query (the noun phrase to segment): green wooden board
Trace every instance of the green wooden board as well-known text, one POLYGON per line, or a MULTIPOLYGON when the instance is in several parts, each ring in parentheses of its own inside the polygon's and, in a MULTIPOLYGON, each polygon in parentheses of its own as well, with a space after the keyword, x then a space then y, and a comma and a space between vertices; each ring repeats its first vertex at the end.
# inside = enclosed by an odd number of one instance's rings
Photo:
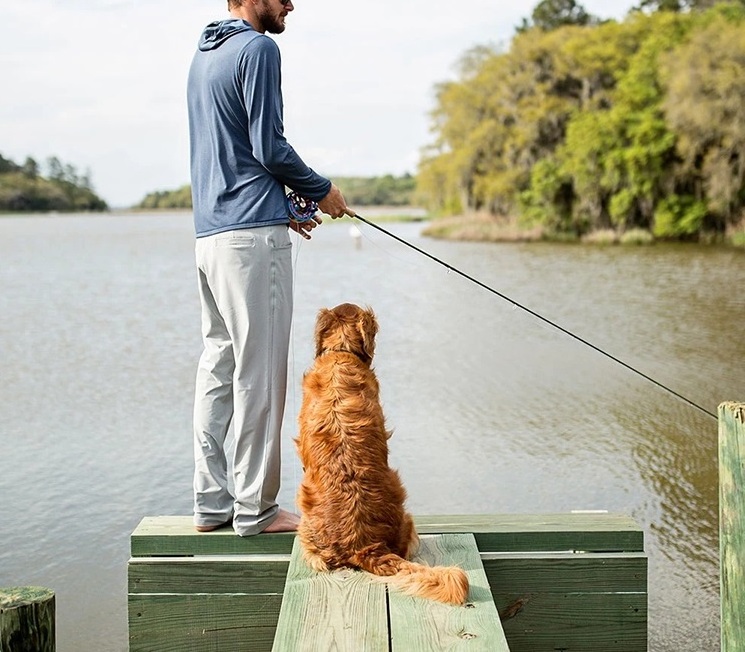
POLYGON ((510 652, 507 644, 473 535, 468 534, 422 535, 420 548, 414 559, 431 566, 440 565, 458 565, 468 573, 470 587, 466 606, 451 606, 429 600, 407 596, 389 588, 390 631, 392 652, 424 652, 450 650, 467 650, 471 652, 510 652))
POLYGON ((282 593, 291 556, 287 555, 264 555, 161 558, 133 558, 128 565, 129 593, 282 593))
MULTIPOLYGON (((643 550, 643 532, 635 522, 626 515, 571 513, 526 515, 515 514, 415 516, 419 533, 474 533, 480 552, 563 551, 634 552, 643 550)), ((133 557, 220 554, 291 553, 294 535, 290 533, 263 534, 252 537, 237 537, 230 527, 207 533, 196 533, 190 516, 144 517, 131 536, 131 553, 133 557)))
POLYGON ((523 555, 482 553, 482 560, 490 586, 499 591, 501 587, 519 587, 524 594, 553 592, 612 593, 638 593, 643 596, 647 594, 648 559, 644 553, 551 554, 537 553, 529 556, 523 555))
POLYGON ((281 602, 281 595, 226 594, 176 595, 130 594, 128 604, 129 616, 130 652, 203 652, 209 650, 224 650, 232 652, 261 652, 270 650, 281 602))
POLYGON ((294 533, 273 533, 241 538, 229 527, 206 533, 196 533, 191 516, 156 516, 158 517, 144 517, 131 536, 131 553, 132 557, 145 556, 162 556, 271 553, 290 554, 294 538, 294 533))
POLYGON ((373 581, 365 573, 347 570, 324 573, 313 573, 303 561, 299 541, 296 541, 289 570, 273 648, 274 652, 389 652, 386 610, 386 586, 382 583, 373 581))
POLYGON ((473 533, 480 552, 565 551, 606 552, 631 552, 644 550, 643 530, 627 515, 602 513, 568 513, 560 514, 449 515, 414 517, 418 533, 473 533))
POLYGON ((497 593, 497 609, 507 616, 502 622, 512 652, 554 652, 558 650, 570 652, 647 652, 647 605, 646 596, 641 597, 637 594, 611 593, 545 593, 528 596, 521 594, 501 595, 497 593))
POLYGON ((647 648, 647 557, 642 553, 536 554, 530 556, 486 553, 482 559, 489 582, 512 652, 536 652, 560 650, 591 652, 597 650, 612 652, 645 652, 647 648))

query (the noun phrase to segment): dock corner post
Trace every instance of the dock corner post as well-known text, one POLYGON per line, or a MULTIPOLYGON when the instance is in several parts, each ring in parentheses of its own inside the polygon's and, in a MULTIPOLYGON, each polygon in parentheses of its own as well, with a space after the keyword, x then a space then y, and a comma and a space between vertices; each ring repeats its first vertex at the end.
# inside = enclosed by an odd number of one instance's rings
POLYGON ((14 652, 54 652, 56 647, 55 626, 55 595, 52 590, 39 587, 14 587, 10 588, 0 588, 0 650, 14 652))
POLYGON ((721 620, 721 652, 743 652, 745 637, 745 561, 742 554, 745 549, 745 403, 725 402, 719 406, 719 497, 721 620))

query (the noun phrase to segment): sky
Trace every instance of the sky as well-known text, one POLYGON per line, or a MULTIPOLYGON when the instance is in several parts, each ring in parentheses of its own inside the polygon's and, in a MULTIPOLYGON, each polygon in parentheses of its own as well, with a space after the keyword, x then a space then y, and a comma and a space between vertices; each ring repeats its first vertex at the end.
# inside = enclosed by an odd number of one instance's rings
MULTIPOLYGON (((32 3, 0 0, 0 154, 20 164, 30 155, 43 165, 53 155, 83 172, 90 171, 95 191, 113 207, 128 207, 140 201, 150 191, 175 189, 189 183, 188 132, 185 97, 186 74, 201 30, 210 21, 228 17, 224 0, 36 0, 32 3)), ((456 78, 458 60, 478 44, 507 47, 516 27, 538 3, 513 0, 427 0, 297 0, 284 33, 276 37, 282 57, 285 136, 309 166, 329 177, 415 173, 422 148, 432 142, 430 113, 434 107, 436 85, 456 78)), ((584 0, 585 10, 603 18, 622 19, 635 3, 622 0, 584 0)))

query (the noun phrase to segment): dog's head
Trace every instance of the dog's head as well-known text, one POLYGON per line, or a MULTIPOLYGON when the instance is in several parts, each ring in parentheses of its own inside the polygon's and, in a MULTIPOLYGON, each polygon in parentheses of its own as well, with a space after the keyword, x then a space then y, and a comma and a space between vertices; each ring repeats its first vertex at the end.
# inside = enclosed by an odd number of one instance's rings
POLYGON ((365 309, 353 304, 345 303, 339 305, 332 309, 323 309, 319 311, 316 323, 315 337, 316 347, 316 357, 328 351, 340 351, 355 354, 367 364, 371 363, 374 354, 375 344, 375 337, 378 331, 378 324, 372 309, 365 309))

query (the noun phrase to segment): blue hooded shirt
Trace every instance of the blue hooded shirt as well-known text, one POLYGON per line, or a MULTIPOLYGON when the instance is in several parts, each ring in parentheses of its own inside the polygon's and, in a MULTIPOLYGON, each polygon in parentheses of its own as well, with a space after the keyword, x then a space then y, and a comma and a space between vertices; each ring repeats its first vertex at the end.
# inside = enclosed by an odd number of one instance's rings
POLYGON ((271 38, 255 31, 248 22, 238 19, 212 22, 205 28, 190 67, 187 90, 190 142, 192 195, 196 236, 201 237, 229 230, 288 223, 288 209, 285 194, 285 186, 306 198, 318 201, 329 193, 331 182, 308 167, 286 140, 283 133, 283 105, 281 91, 281 63, 279 49, 271 38))

